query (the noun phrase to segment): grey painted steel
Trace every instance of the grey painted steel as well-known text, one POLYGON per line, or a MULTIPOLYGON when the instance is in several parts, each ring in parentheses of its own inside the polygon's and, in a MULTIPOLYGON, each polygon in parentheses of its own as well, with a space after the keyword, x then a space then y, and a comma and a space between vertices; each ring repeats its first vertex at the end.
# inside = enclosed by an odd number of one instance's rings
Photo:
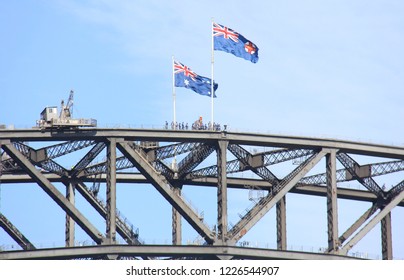
MULTIPOLYGON (((78 177, 83 178, 96 175, 103 174, 107 172, 107 162, 105 161, 106 162, 99 163, 92 165, 90 165, 83 169, 81 171, 78 175, 78 177)), ((122 156, 123 157, 118 157, 116 161, 116 170, 121 170, 134 167, 132 163, 126 158, 122 156)))
POLYGON ((101 151, 105 148, 106 144, 103 142, 99 142, 94 145, 94 146, 78 163, 74 166, 71 172, 71 176, 81 176, 79 175, 91 162, 91 161, 95 159, 101 151))
MULTIPOLYGON (((379 187, 372 177, 403 170, 404 154, 404 147, 398 147, 329 139, 227 132, 112 129, 46 130, 39 133, 35 130, 5 130, 0 132, 0 142, 10 147, 8 152, 16 162, 19 169, 15 169, 12 162, 2 161, 1 170, 9 170, 10 174, 1 174, 2 182, 37 182, 70 216, 68 204, 58 198, 48 187, 53 187, 51 182, 75 183, 78 179, 71 177, 79 176, 83 182, 90 182, 96 179, 108 182, 107 192, 111 192, 117 182, 151 183, 197 231, 210 244, 223 244, 227 221, 227 211, 223 211, 223 204, 227 204, 227 188, 250 188, 268 191, 269 195, 263 199, 247 213, 229 233, 230 241, 226 244, 233 244, 276 204, 277 208, 277 218, 278 232, 285 231, 278 235, 280 247, 286 247, 286 219, 279 218, 287 214, 279 210, 287 192, 302 194, 327 196, 327 210, 329 251, 336 252, 343 243, 340 252, 345 253, 361 239, 376 224, 381 221, 383 258, 387 259, 392 258, 391 221, 391 209, 398 205, 404 207, 404 181, 388 191, 379 187), (218 224, 221 228, 218 238, 199 220, 199 216, 184 204, 180 195, 174 195, 171 189, 185 185, 218 187, 218 224), (338 239, 337 197, 372 202, 373 206, 338 239), (95 145, 87 155, 69 172, 51 159, 80 148, 83 145, 95 145), (320 150, 321 152, 311 157, 280 181, 267 167, 272 163, 286 161, 292 158, 305 158, 320 150), (105 143, 118 141, 118 147, 127 157, 116 159, 116 154, 108 157, 108 163, 90 167, 86 167, 96 157, 92 154, 103 150, 105 143), (370 164, 360 166, 347 154, 354 154, 399 159, 391 162, 370 164), (180 164, 180 176, 176 177, 171 167, 167 166, 162 160, 180 152, 190 152, 180 164), (369 191, 358 191, 335 188, 338 180, 356 180, 363 184, 369 191), (302 178, 326 154, 326 173, 306 178, 302 178), (216 148, 217 154, 217 165, 198 170, 193 170, 216 148), (226 174, 250 170, 265 180, 255 180, 240 178, 227 178, 226 174), (66 141, 66 142, 36 150, 22 143, 28 141, 66 141), (242 145, 278 147, 283 148, 276 151, 251 154, 244 149, 242 145), (142 174, 119 174, 115 171, 130 167, 136 167, 142 174), (225 142, 229 150, 236 156, 237 160, 226 162, 226 149, 219 146, 225 142), (336 171, 336 157, 343 163, 345 169, 336 171), (359 228, 380 208, 381 210, 360 231, 359 228), (52 173, 48 174, 43 171, 36 174, 34 165, 52 173), (180 142, 175 144, 159 147, 159 143, 180 142), (144 142, 154 142, 158 145, 142 146, 144 142), (30 176, 16 175, 20 171, 27 172, 30 176), (133 146, 133 142, 141 144, 137 147, 133 146), (17 152, 12 152, 13 144, 17 152)), ((107 223, 118 223, 110 208, 107 223)), ((116 234, 109 225, 107 231, 108 238, 116 234)), ((116 258, 119 254, 109 251, 107 258, 116 258)), ((111 201, 111 195, 107 194, 109 207, 116 208, 111 201)), ((217 252, 215 256, 222 258, 229 258, 222 252, 217 252)))
POLYGON ((41 162, 56 158, 85 148, 94 144, 94 141, 88 140, 83 140, 79 141, 69 141, 53 145, 43 148, 38 149, 34 149, 28 146, 21 142, 15 142, 14 144, 17 149, 23 154, 30 158, 33 162, 41 162))
POLYGON ((109 255, 117 255, 122 257, 129 256, 146 257, 146 256, 175 258, 192 257, 202 259, 218 259, 218 255, 238 259, 248 259, 277 260, 281 259, 286 260, 356 260, 356 258, 338 255, 303 252, 274 250, 243 247, 219 246, 184 246, 162 245, 147 245, 139 246, 117 245, 104 245, 102 246, 88 246, 69 248, 40 249, 32 251, 10 251, 0 252, 0 260, 58 259, 93 258, 105 258, 109 255))
MULTIPOLYGON (((167 164, 160 160, 156 160, 158 161, 153 162, 153 165, 156 170, 166 178, 169 180, 173 180, 173 179, 178 177, 178 170, 175 168, 172 169, 171 167, 167 166, 167 164)), ((175 185, 177 186, 181 186, 181 183, 177 184, 175 185)))
MULTIPOLYGON (((52 160, 52 158, 70 153, 69 148, 64 148, 62 152, 52 153, 54 154, 48 157, 47 150, 53 151, 52 145, 49 149, 45 148, 36 150, 22 143, 18 142, 12 143, 17 150, 27 158, 34 164, 43 169, 50 172, 57 174, 61 176, 68 176, 68 173, 66 169, 57 163, 52 160)), ((56 150, 60 150, 63 145, 55 145, 59 148, 56 150)), ((73 149, 72 152, 81 149, 73 149)), ((84 141, 85 143, 89 141, 84 141)), ((69 147, 72 145, 68 145, 69 147)), ((80 141, 78 142, 84 142, 80 141)))
POLYGON ((181 143, 169 145, 161 147, 158 147, 151 150, 154 150, 156 154, 156 158, 160 160, 173 157, 177 155, 177 156, 185 153, 191 151, 201 145, 201 143, 194 143, 190 142, 192 143, 181 143))
POLYGON ((117 204, 116 199, 116 139, 112 137, 107 145, 107 185, 106 190, 107 206, 106 229, 106 239, 109 244, 116 244, 116 208, 117 204))
MULTIPOLYGON (((66 217, 65 238, 65 246, 68 247, 73 247, 75 242, 75 223, 73 219, 67 214, 66 213, 66 217)), ((65 184, 66 186, 66 197, 69 202, 74 205, 75 205, 75 188, 74 184, 70 182, 70 183, 65 184)))
POLYGON ((276 214, 277 234, 277 249, 280 250, 287 250, 287 237, 286 216, 286 196, 283 196, 276 205, 276 214))
MULTIPOLYGON (((182 241, 182 229, 181 216, 179 212, 173 207, 172 208, 172 244, 175 245, 181 245, 182 241)), ((179 188, 174 187, 174 192, 179 196, 181 196, 181 189, 179 188)))
MULTIPOLYGON (((362 172, 356 175, 362 179, 369 177, 373 177, 398 172, 404 170, 404 161, 400 161, 394 160, 396 161, 392 161, 380 163, 367 164, 361 166, 357 165, 359 170, 365 170, 368 172, 362 172)), ((319 174, 305 177, 299 182, 305 184, 326 184, 326 173, 319 174)), ((353 176, 349 172, 347 169, 340 169, 336 171, 336 176, 337 182, 343 182, 353 180, 353 176)))
POLYGON ((81 140, 79 141, 70 141, 54 145, 48 147, 35 150, 31 150, 31 158, 35 153, 35 161, 44 161, 49 159, 53 159, 82 149, 90 146, 94 144, 94 141, 88 140, 81 140))
POLYGON ((199 146, 188 154, 184 159, 179 162, 178 167, 178 177, 183 178, 188 172, 192 170, 197 166, 204 160, 214 151, 214 147, 210 145, 204 144, 199 146))
POLYGON ((260 156, 254 156, 245 149, 239 145, 231 144, 228 149, 237 157, 240 162, 240 170, 238 171, 250 170, 262 178, 267 181, 272 185, 276 185, 280 182, 278 178, 268 169, 267 170, 266 165, 270 165, 270 163, 265 164, 264 159, 260 156))
MULTIPOLYGON (((261 167, 272 165, 290 160, 312 155, 314 151, 303 149, 280 149, 272 151, 269 151, 252 155, 247 151, 238 145, 232 145, 229 150, 236 154, 234 155, 239 159, 228 161, 226 165, 227 174, 248 170, 252 163, 254 167, 252 169, 253 171, 261 167)), ((217 176, 217 165, 213 165, 211 166, 192 171, 187 176, 187 178, 197 178, 209 176, 217 176)))
MULTIPOLYGON (((352 200, 367 202, 376 202, 377 198, 373 193, 365 190, 360 190, 338 187, 337 192, 338 198, 352 200)), ((246 178, 227 178, 228 184, 228 188, 244 189, 248 186, 256 186, 263 190, 271 190, 272 185, 266 181, 246 178)), ((326 189, 324 186, 312 185, 298 185, 293 188, 289 191, 292 193, 317 196, 326 197, 326 189)), ((137 174, 117 173, 117 183, 148 183, 147 179, 141 174, 137 174)), ((197 178, 199 179, 184 180, 182 184, 190 186, 213 187, 217 186, 217 178, 197 178)), ((4 174, 1 179, 3 183, 9 184, 12 183, 31 183, 35 182, 30 176, 17 174, 16 175, 4 174)), ((42 174, 51 182, 62 182, 61 177, 54 174, 42 174)), ((79 179, 91 183, 95 180, 91 177, 87 178, 83 177, 79 179)), ((106 182, 106 178, 104 175, 100 177, 101 182, 106 182)), ((396 206, 404 207, 404 200, 396 206)))
POLYGON ((393 258, 392 234, 392 229, 391 212, 389 212, 381 221, 381 231, 382 251, 382 256, 383 260, 392 260, 393 258))
POLYGON ((347 243, 344 247, 340 249, 341 254, 347 254, 348 251, 355 245, 378 223, 388 214, 389 214, 392 209, 402 200, 404 199, 404 192, 402 192, 399 194, 394 198, 375 216, 350 240, 347 243))
POLYGON ((339 244, 342 245, 351 237, 353 233, 357 230, 365 223, 367 219, 373 215, 378 209, 377 205, 375 204, 373 204, 370 208, 361 215, 361 217, 356 220, 355 223, 350 226, 339 238, 339 244))
POLYGON ((13 143, 16 148, 25 156, 31 160, 36 165, 48 171, 58 174, 62 176, 67 176, 67 170, 60 165, 51 160, 85 148, 90 146, 94 144, 94 141, 87 140, 77 141, 69 141, 39 149, 34 149, 28 146, 23 143, 17 142, 13 143))
POLYGON ((62 177, 69 177, 68 172, 65 168, 54 161, 52 160, 47 160, 47 161, 36 163, 37 166, 46 171, 60 175, 62 177))
POLYGON ((77 224, 98 244, 103 243, 103 237, 102 233, 97 230, 85 217, 82 213, 77 210, 74 205, 71 204, 38 170, 11 144, 3 144, 3 148, 7 153, 11 157, 26 170, 26 171, 38 184, 65 212, 74 219, 77 224))
POLYGON ((332 149, 331 153, 326 155, 326 161, 327 195, 327 218, 328 240, 328 249, 330 252, 334 252, 338 250, 339 241, 338 236, 338 219, 337 196, 336 168, 336 151, 332 149))
POLYGON ((35 250, 36 248, 8 219, 1 213, 0 214, 0 227, 2 227, 9 235, 23 250, 35 250))
MULTIPOLYGON (((152 154, 155 161, 154 165, 159 165, 159 171, 164 172, 167 178, 174 178, 174 172, 170 168, 166 167, 162 161, 167 158, 182 154, 190 151, 194 148, 196 148, 202 144, 198 143, 179 143, 151 149, 146 149, 148 154, 152 154)), ((106 172, 106 162, 101 162, 82 169, 82 172, 77 176, 82 177, 92 175, 100 174, 106 172)), ((118 157, 116 169, 121 170, 131 168, 135 167, 127 158, 123 157, 118 157)), ((89 154, 94 156, 94 153, 90 151, 89 154)), ((99 143, 96 145, 103 144, 104 143, 99 143)))
POLYGON ((392 146, 379 144, 363 143, 333 139, 276 135, 248 133, 224 132, 198 131, 191 130, 175 131, 147 129, 106 129, 96 128, 98 129, 60 130, 62 131, 50 130, 42 132, 36 129, 26 129, 2 130, 0 136, 0 140, 33 141, 59 141, 87 139, 92 139, 102 141, 109 138, 118 136, 127 140, 132 140, 179 142, 202 142, 216 141, 223 138, 233 143, 244 145, 269 146, 278 147, 317 149, 326 148, 331 148, 338 149, 342 152, 389 158, 404 159, 404 147, 392 146))
POLYGON ((379 197, 383 197, 384 195, 383 191, 379 185, 369 176, 361 176, 359 175, 360 171, 360 165, 348 155, 344 153, 339 153, 337 156, 338 160, 345 166, 354 179, 358 180, 358 181, 370 191, 372 192, 379 197))
POLYGON ((228 208, 227 181, 226 166, 227 158, 226 151, 227 153, 228 141, 218 141, 217 154, 218 177, 217 194, 217 237, 218 241, 222 244, 226 244, 228 236, 227 232, 228 228, 228 208))
POLYGON ((391 189, 387 195, 388 198, 390 198, 394 197, 401 192, 404 191, 404 180, 402 180, 402 181, 391 189))
POLYGON ((172 204, 176 209, 205 240, 209 243, 214 243, 215 239, 214 235, 210 229, 200 220, 198 215, 190 208, 184 200, 173 191, 172 187, 169 182, 165 180, 163 176, 159 175, 153 168, 149 162, 141 155, 140 151, 134 150, 128 143, 124 142, 118 142, 117 145, 118 149, 142 172, 157 190, 166 198, 168 202, 172 204))
MULTIPOLYGON (((101 216, 106 220, 107 218, 107 208, 104 202, 97 198, 87 187, 84 183, 78 181, 76 188, 80 193, 101 216)), ((137 234, 133 231, 133 227, 129 226, 117 216, 116 219, 117 231, 129 245, 139 245, 142 243, 137 239, 137 234)))
MULTIPOLYGON (((301 179, 313 166, 317 164, 320 160, 326 153, 325 151, 320 151, 318 154, 314 155, 296 169, 292 173, 285 177, 277 187, 277 192, 273 195, 270 193, 250 210, 232 229, 229 233, 232 242, 235 243, 245 235, 267 212, 301 179)), ((275 191, 275 187, 273 191, 275 191)))

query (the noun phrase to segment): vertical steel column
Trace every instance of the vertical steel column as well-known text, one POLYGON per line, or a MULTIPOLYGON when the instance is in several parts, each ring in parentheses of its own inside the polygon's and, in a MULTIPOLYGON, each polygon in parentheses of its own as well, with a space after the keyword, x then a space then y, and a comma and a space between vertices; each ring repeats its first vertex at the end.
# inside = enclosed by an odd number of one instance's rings
POLYGON ((392 260, 393 258, 392 236, 392 234, 391 211, 381 220, 381 228, 382 254, 383 260, 392 260))
POLYGON ((106 189, 107 199, 107 207, 106 230, 106 239, 109 244, 114 244, 116 241, 116 139, 112 137, 107 145, 107 185, 106 189))
POLYGON ((277 249, 280 250, 287 250, 287 245, 286 224, 286 196, 283 196, 276 205, 276 212, 277 232, 277 249))
POLYGON ((227 141, 218 141, 217 154, 218 178, 217 201, 217 213, 218 225, 217 230, 218 228, 217 237, 218 241, 223 244, 227 243, 228 220, 227 209, 227 174, 226 169, 227 157, 226 155, 228 143, 227 141))
POLYGON ((2 153, 3 152, 2 147, 2 143, 0 140, 0 214, 1 212, 2 201, 2 197, 1 180, 3 167, 2 160, 3 160, 2 153))
MULTIPOLYGON (((66 219, 65 238, 65 246, 68 247, 74 247, 75 237, 75 223, 73 219, 67 214, 66 215, 66 219)), ((75 205, 75 185, 71 182, 69 182, 66 186, 66 197, 67 199, 71 204, 75 205)))
POLYGON ((336 151, 331 149, 331 152, 326 155, 326 171, 327 193, 327 208, 328 242, 328 252, 334 252, 338 251, 339 246, 338 225, 337 195, 336 172, 336 151))
MULTIPOLYGON (((175 245, 181 245, 182 241, 182 229, 181 216, 179 212, 173 207, 172 208, 172 244, 175 245)), ((177 187, 176 187, 172 190, 179 196, 181 196, 181 188, 177 187)))

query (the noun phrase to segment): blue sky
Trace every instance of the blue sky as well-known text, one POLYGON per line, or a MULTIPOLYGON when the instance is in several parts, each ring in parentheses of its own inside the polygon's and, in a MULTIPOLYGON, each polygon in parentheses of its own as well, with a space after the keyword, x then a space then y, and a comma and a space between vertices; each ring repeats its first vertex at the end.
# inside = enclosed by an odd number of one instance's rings
MULTIPOLYGON (((50 105, 59 106, 61 99, 66 99, 71 88, 75 91, 74 117, 97 118, 99 126, 160 127, 172 118, 172 55, 201 75, 210 77, 211 39, 211 18, 233 29, 252 41, 259 47, 260 61, 255 64, 223 52, 215 52, 215 79, 219 86, 215 103, 215 120, 234 130, 337 138, 404 146, 403 134, 404 46, 404 4, 400 1, 224 1, 63 1, 23 1, 3 1, 0 5, 0 33, 2 40, 0 51, 0 70, 1 100, 0 123, 21 128, 34 126, 43 107, 50 105)), ((177 120, 191 123, 201 115, 205 120, 210 120, 210 99, 183 88, 177 88, 177 120)), ((7 188, 3 187, 2 210, 7 211, 7 188)), ((320 246, 308 229, 306 238, 315 246, 320 246)), ((340 202, 352 211, 361 213, 368 207, 351 209, 348 202, 340 202)), ((163 236, 157 235, 156 239, 172 239, 169 232, 163 236)), ((310 221, 305 221, 303 227, 317 226, 310 221)), ((215 192, 210 190, 205 195, 214 199, 215 192)), ((272 211, 265 219, 273 223, 272 211)), ((298 245, 305 242, 290 236, 298 245)), ((398 183, 401 178, 393 178, 391 183, 398 183)), ((404 257, 404 247, 401 243, 401 257, 404 257)), ((379 253, 379 243, 373 251, 379 253)), ((260 238, 257 233, 250 238, 260 238)), ((306 198, 314 201, 319 198, 306 198)), ((159 231, 153 228, 149 232, 159 231)))

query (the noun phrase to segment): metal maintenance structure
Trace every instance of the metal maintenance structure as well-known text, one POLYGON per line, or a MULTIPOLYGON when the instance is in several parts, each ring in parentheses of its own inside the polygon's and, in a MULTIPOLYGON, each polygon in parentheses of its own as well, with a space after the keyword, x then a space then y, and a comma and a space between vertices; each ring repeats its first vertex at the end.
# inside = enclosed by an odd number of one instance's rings
POLYGON ((174 130, 168 129, 114 129, 88 128, 59 130, 61 129, 0 129, 1 159, 0 184, 30 184, 41 188, 66 214, 65 247, 37 249, 29 240, 29 232, 22 232, 4 215, 0 213, 0 227, 18 243, 22 250, 0 251, 0 259, 70 259, 81 258, 110 259, 141 258, 257 259, 350 259, 348 253, 371 229, 380 224, 383 259, 393 259, 392 218, 391 211, 396 207, 404 206, 404 180, 398 180, 392 187, 386 187, 376 182, 375 177, 395 173, 395 177, 402 177, 404 166, 404 147, 392 146, 327 139, 218 131, 174 130), (117 184, 145 184, 157 190, 166 201, 172 205, 172 245, 152 245, 142 242, 137 231, 117 214, 117 184), (318 253, 287 250, 286 196, 289 192, 297 194, 304 200, 308 195, 326 197, 326 210, 328 247, 324 252, 318 253), (201 217, 182 196, 183 186, 192 186, 196 188, 208 187, 216 189, 217 221, 215 225, 207 225, 201 217), (277 248, 265 249, 240 246, 239 242, 272 208, 276 213, 277 248), (240 216, 235 225, 228 221, 228 190, 232 188, 260 191, 260 195, 254 199, 254 205, 240 216), (340 229, 338 221, 338 202, 344 199, 369 202, 371 207, 360 216, 346 229, 340 229), (106 229, 99 229, 75 206, 75 196, 78 192, 105 220, 106 229), (201 245, 182 245, 182 218, 194 229, 203 241, 201 245), (74 246, 75 225, 81 227, 94 242, 94 246, 74 246), (63 165, 57 160, 67 155, 70 161, 79 150, 85 151, 80 158, 63 165), (364 186, 363 191, 344 188, 344 182, 355 181, 364 186), (106 183, 106 203, 102 203, 98 196, 100 182, 106 183), (275 167, 282 164, 289 169, 280 175, 275 172, 275 167), (62 182, 66 188, 65 194, 54 186, 62 182), (371 159, 369 163, 361 164, 357 157, 371 159), (127 244, 117 244, 117 235, 121 236, 127 244), (99 155, 104 155, 105 161, 94 161, 99 155), (256 175, 250 178, 240 175, 247 172, 256 175))
POLYGON ((73 118, 73 103, 74 93, 71 89, 66 105, 63 100, 61 101, 60 114, 58 112, 58 108, 55 106, 46 107, 40 114, 40 118, 37 122, 37 127, 40 127, 41 129, 52 128, 66 129, 67 128, 90 127, 97 127, 97 121, 93 119, 77 119, 73 118))

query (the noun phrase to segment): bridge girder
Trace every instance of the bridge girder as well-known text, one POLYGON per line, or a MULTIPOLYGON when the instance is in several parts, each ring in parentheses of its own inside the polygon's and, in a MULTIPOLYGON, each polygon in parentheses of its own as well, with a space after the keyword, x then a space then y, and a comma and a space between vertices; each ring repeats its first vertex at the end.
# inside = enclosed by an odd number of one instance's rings
POLYGON ((149 183, 155 187, 208 244, 234 246, 273 206, 277 204, 278 228, 278 249, 286 248, 286 222, 284 200, 287 193, 292 193, 326 196, 328 208, 329 253, 344 255, 378 223, 382 223, 382 238, 390 240, 383 247, 384 258, 392 258, 391 233, 391 210, 395 207, 404 205, 403 180, 387 191, 381 188, 372 177, 401 172, 404 168, 404 147, 399 147, 326 139, 315 139, 299 137, 223 132, 98 129, 83 129, 75 131, 45 131, 39 133, 35 129, 16 131, 0 131, 0 143, 3 150, 0 168, 0 183, 25 182, 36 182, 70 216, 82 227, 97 244, 104 244, 106 239, 70 202, 53 187, 51 182, 75 183, 78 190, 109 223, 106 234, 111 243, 115 230, 130 244, 143 246, 127 225, 119 221, 114 210, 115 184, 123 182, 149 183), (218 187, 217 199, 218 233, 203 223, 199 214, 193 211, 182 198, 181 193, 172 191, 177 187, 186 185, 218 187), (268 192, 231 228, 227 229, 227 188, 244 188, 248 186, 268 192), (373 206, 338 238, 337 211, 337 197, 372 202, 373 206), (103 206, 84 184, 95 180, 107 182, 109 202, 103 206), (63 167, 56 159, 92 146, 91 150, 70 168, 63 167), (297 160, 298 166, 285 176, 276 175, 271 169, 273 165, 297 160), (367 191, 346 190, 336 186, 336 182, 342 182, 356 180, 366 187, 367 191), (360 165, 353 159, 357 155, 393 159, 388 161, 360 165), (120 156, 109 148, 105 162, 90 165, 110 143, 116 143, 111 147, 124 155, 120 156), (324 158, 327 162, 326 172, 307 176, 310 170, 324 158), (218 163, 196 170, 216 149, 218 163), (228 175, 253 171, 260 179, 236 178, 228 175), (37 150, 29 146, 26 141, 52 143, 37 150), (262 147, 269 148, 269 151, 249 153, 244 146, 262 147), (184 155, 177 167, 166 162, 180 155, 184 155), (345 168, 336 170, 336 163, 329 163, 333 155, 345 168), (227 161, 226 152, 233 154, 237 159, 227 161), (154 147, 142 146, 142 142, 157 143, 154 147), (116 171, 133 169, 122 174, 116 171), (52 144, 55 140, 63 143, 52 144))

